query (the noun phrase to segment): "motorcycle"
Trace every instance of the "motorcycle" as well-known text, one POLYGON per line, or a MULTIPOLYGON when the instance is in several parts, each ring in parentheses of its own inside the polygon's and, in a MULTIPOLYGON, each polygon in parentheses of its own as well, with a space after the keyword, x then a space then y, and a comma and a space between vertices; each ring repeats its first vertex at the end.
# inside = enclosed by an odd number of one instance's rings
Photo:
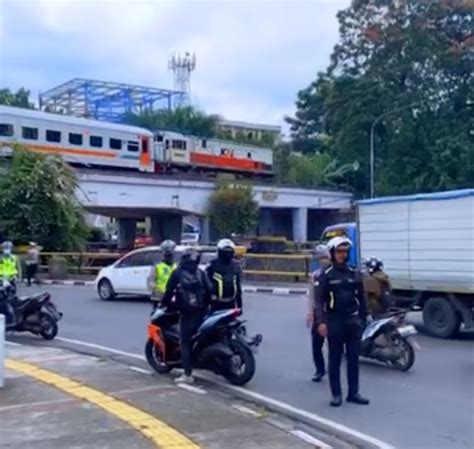
MULTIPOLYGON (((224 377, 232 384, 242 386, 251 380, 255 372, 255 357, 253 352, 263 340, 260 334, 251 340, 247 339, 243 322, 237 319, 240 314, 240 309, 232 310, 218 311, 208 314, 194 336, 192 346, 194 368, 209 370, 224 377)), ((182 368, 179 335, 179 313, 161 308, 158 308, 151 317, 148 326, 148 339, 145 346, 145 356, 150 365, 156 372, 161 374, 169 372, 174 368, 182 368)))
POLYGON ((6 331, 23 332, 30 332, 36 335, 40 335, 44 340, 51 340, 55 338, 58 332, 58 322, 63 317, 62 313, 58 311, 56 306, 51 300, 50 294, 45 292, 22 298, 17 296, 15 284, 5 280, 0 282, 0 296, 5 308, 9 313, 10 319, 6 326, 6 331))
POLYGON ((406 310, 392 310, 388 315, 369 322, 363 332, 361 346, 361 356, 377 360, 390 365, 402 371, 408 371, 413 365, 415 361, 415 348, 416 343, 412 341, 411 337, 417 333, 415 327, 411 325, 405 325, 406 310))

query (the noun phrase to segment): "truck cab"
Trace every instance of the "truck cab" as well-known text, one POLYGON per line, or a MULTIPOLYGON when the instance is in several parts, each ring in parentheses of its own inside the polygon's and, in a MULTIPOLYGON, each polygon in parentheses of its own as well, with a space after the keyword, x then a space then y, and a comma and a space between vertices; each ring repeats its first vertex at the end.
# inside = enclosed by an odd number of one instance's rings
POLYGON ((348 238, 352 241, 352 245, 351 249, 349 253, 349 264, 355 267, 358 266, 358 245, 357 230, 357 226, 355 222, 350 222, 348 223, 341 223, 333 225, 326 227, 322 233, 320 240, 321 242, 326 244, 330 240, 335 237, 343 236, 348 238))

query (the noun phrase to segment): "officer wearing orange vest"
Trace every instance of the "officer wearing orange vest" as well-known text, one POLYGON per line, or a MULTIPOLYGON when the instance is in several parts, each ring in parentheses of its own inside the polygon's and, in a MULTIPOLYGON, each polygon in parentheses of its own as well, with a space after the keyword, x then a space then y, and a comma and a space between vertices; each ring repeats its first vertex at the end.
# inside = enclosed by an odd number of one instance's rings
POLYGON ((160 302, 166 289, 167 284, 172 272, 176 269, 177 265, 174 261, 174 255, 176 247, 176 243, 171 240, 164 240, 160 246, 160 250, 163 254, 162 261, 152 267, 148 280, 148 284, 151 291, 152 310, 155 310, 160 302))

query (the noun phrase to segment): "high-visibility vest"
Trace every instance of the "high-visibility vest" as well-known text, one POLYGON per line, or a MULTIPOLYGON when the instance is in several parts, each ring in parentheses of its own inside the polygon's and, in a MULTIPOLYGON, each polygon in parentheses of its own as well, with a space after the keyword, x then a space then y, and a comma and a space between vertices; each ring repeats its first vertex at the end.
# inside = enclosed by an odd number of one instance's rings
POLYGON ((17 256, 13 255, 7 256, 4 255, 0 257, 0 278, 5 277, 9 279, 18 276, 17 256))
POLYGON ((221 273, 215 272, 212 277, 215 282, 217 298, 218 301, 225 302, 230 302, 234 301, 237 294, 237 273, 227 273, 224 277, 221 273), (228 288, 230 283, 232 283, 232 292, 229 296, 228 288))
POLYGON ((165 293, 167 283, 173 271, 177 268, 177 264, 169 265, 164 262, 162 262, 156 265, 156 291, 161 294, 165 293))

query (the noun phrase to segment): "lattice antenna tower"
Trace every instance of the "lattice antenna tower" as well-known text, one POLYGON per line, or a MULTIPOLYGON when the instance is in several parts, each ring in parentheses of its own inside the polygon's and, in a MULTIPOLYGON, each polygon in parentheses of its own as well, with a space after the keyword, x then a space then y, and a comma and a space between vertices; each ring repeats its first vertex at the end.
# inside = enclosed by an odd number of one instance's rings
POLYGON ((173 71, 174 79, 174 90, 181 92, 184 94, 179 98, 175 98, 176 103, 179 105, 189 104, 191 91, 191 72, 195 70, 196 66, 196 57, 194 53, 192 54, 187 51, 183 57, 178 53, 173 53, 170 57, 168 63, 169 69, 173 71))

